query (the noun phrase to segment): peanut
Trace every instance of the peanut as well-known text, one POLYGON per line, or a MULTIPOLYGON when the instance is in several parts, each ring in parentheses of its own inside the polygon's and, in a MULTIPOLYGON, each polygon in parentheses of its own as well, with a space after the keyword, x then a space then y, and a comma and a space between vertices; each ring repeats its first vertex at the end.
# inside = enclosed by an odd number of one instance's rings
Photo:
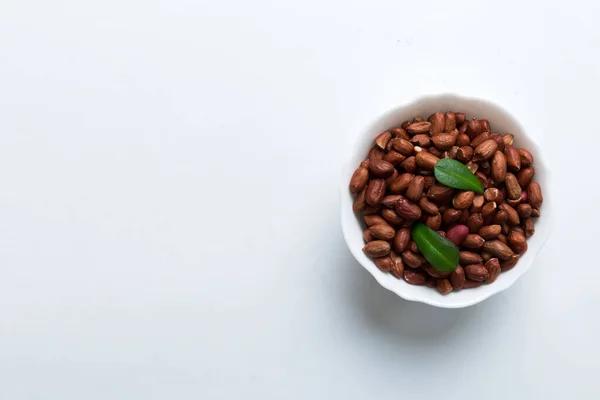
POLYGON ((353 211, 363 215, 364 253, 369 256, 380 270, 413 285, 427 285, 446 295, 457 290, 473 288, 494 282, 500 274, 515 267, 521 254, 527 251, 527 239, 535 233, 534 218, 539 218, 543 200, 542 190, 535 178, 534 158, 528 150, 514 147, 514 134, 493 132, 489 121, 482 119, 467 119, 464 113, 449 111, 432 113, 426 120, 419 116, 383 131, 376 136, 365 160, 359 163, 350 180, 349 189, 354 198, 353 211), (412 227, 417 222, 423 223, 451 241, 459 248, 459 264, 453 272, 441 272, 427 262, 410 236, 412 227), (440 158, 451 158, 463 163, 477 176, 486 191, 482 194, 454 189, 437 182, 433 169, 440 158))

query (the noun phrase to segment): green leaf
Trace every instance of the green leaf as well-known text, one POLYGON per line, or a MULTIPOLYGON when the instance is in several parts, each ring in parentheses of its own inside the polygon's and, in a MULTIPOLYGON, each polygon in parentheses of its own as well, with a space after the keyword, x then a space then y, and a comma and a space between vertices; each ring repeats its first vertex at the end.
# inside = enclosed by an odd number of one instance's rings
POLYGON ((459 260, 459 251, 455 244, 420 222, 413 226, 411 235, 418 249, 432 266, 442 272, 451 272, 457 268, 459 260))
POLYGON ((484 189, 482 184, 466 165, 456 160, 448 158, 444 158, 437 162, 434 168, 435 179, 445 185, 453 188, 471 191, 478 193, 483 193, 484 189))

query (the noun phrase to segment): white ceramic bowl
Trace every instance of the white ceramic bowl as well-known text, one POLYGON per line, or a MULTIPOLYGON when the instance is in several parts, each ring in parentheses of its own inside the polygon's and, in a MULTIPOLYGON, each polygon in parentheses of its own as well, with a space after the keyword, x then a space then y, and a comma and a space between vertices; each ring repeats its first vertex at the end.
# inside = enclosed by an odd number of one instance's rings
POLYGON ((532 266, 535 258, 544 245, 551 231, 553 220, 553 200, 550 195, 551 181, 550 172, 539 146, 524 130, 518 122, 502 108, 485 100, 448 95, 422 97, 415 101, 391 110, 376 119, 362 131, 357 140, 352 154, 344 168, 341 185, 341 217, 343 233, 348 247, 358 262, 373 275, 382 286, 407 300, 421 302, 434 306, 446 308, 460 308, 476 304, 508 288, 532 266), (379 270, 372 261, 362 251, 363 245, 363 222, 352 210, 353 198, 348 189, 350 179, 354 171, 366 157, 378 134, 416 116, 421 116, 425 118, 435 112, 448 110, 467 113, 467 118, 488 119, 494 131, 505 133, 513 133, 515 146, 528 149, 534 156, 534 165, 536 172, 534 180, 540 183, 545 196, 540 215, 535 224, 536 233, 528 239, 528 250, 512 270, 502 273, 494 283, 476 288, 454 292, 443 297, 437 290, 424 286, 414 286, 407 283, 379 270))

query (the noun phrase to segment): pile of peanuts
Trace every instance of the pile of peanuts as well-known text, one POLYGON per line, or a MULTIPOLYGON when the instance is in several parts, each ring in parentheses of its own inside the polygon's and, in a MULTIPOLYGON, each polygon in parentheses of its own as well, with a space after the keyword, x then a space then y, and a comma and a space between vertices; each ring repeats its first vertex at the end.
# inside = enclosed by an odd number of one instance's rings
POLYGON ((527 238, 535 233, 534 220, 540 216, 540 209, 543 199, 540 185, 533 181, 535 174, 532 154, 525 149, 513 146, 513 134, 493 132, 487 120, 467 119, 464 113, 438 112, 425 119, 418 117, 379 134, 366 159, 352 175, 349 191, 355 196, 353 210, 362 215, 365 225, 363 250, 381 270, 414 285, 425 285, 438 289, 443 296, 455 290, 471 288, 494 282, 500 273, 512 269, 517 263, 521 254, 527 251, 527 238), (428 263, 411 239, 411 225, 421 222, 454 242, 459 250, 459 265, 453 272, 441 272, 428 263), (479 179, 485 190, 483 194, 450 188, 436 181, 433 170, 440 158, 452 158, 465 164, 479 179))

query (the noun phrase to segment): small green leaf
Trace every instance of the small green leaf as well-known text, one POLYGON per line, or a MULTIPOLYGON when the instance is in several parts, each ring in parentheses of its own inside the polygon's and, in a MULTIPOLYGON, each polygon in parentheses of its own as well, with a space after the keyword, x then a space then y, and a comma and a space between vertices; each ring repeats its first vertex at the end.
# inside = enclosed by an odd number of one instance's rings
POLYGON ((420 222, 413 226, 411 235, 418 249, 432 266, 442 272, 451 272, 457 268, 459 260, 459 251, 455 244, 420 222))
POLYGON ((483 193, 484 189, 482 184, 477 177, 473 174, 469 168, 462 163, 453 159, 445 158, 437 162, 434 169, 435 178, 440 182, 445 185, 453 188, 471 191, 478 193, 483 193))

